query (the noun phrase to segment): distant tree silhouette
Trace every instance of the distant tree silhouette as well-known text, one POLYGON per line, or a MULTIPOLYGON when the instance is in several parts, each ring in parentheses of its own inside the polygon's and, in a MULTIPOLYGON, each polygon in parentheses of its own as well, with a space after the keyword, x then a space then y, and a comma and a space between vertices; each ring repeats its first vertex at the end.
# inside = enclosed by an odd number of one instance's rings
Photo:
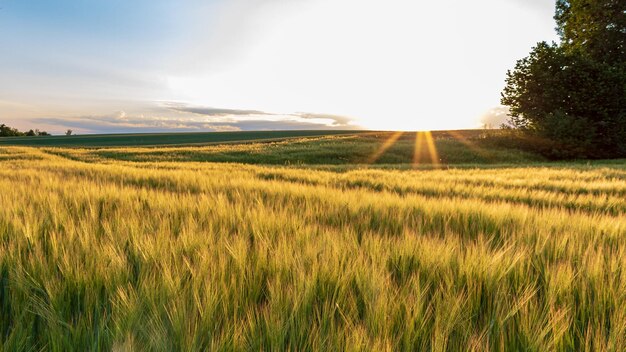
POLYGON ((41 131, 37 129, 33 130, 32 129, 24 133, 14 128, 12 128, 4 124, 0 124, 0 137, 4 137, 27 136, 49 136, 50 134, 44 131, 41 131))
POLYGON ((540 42, 532 50, 529 56, 518 61, 514 69, 507 73, 506 84, 502 94, 502 103, 510 107, 510 124, 535 140, 543 139, 543 143, 537 143, 539 151, 551 157, 560 158, 582 157, 595 158, 622 157, 626 155, 626 2, 614 0, 558 0, 556 6, 557 31, 561 39, 560 44, 540 42))
POLYGON ((23 133, 14 128, 12 128, 4 124, 0 124, 0 137, 22 136, 24 135, 23 133))
POLYGON ((71 136, 73 134, 73 130, 69 129, 65 132, 66 137, 67 136, 71 136))

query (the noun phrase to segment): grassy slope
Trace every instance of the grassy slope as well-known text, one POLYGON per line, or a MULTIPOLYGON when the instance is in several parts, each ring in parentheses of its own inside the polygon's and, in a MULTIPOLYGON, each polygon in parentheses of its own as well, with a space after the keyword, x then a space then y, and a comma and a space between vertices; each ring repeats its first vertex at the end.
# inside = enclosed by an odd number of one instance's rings
MULTIPOLYGON (((379 153, 387 140, 395 135, 391 132, 361 132, 355 134, 329 135, 304 138, 292 138, 287 140, 196 146, 178 146, 151 148, 142 147, 70 148, 45 148, 49 152, 80 160, 102 162, 109 160, 144 161, 177 161, 188 162, 192 161, 231 162, 254 164, 289 165, 333 165, 374 164, 413 165, 415 158, 416 133, 403 133, 384 153, 379 153)), ((524 163, 542 161, 542 157, 516 150, 481 146, 480 131, 462 131, 462 139, 452 137, 445 132, 433 132, 434 142, 438 153, 437 162, 444 164, 485 164, 524 163)), ((420 165, 433 163, 425 142, 421 141, 419 145, 424 144, 417 160, 420 165)))
MULTIPOLYGON (((326 163, 339 155, 366 161, 388 136, 382 135, 368 142, 361 137, 327 137, 315 140, 194 148, 58 149, 0 148, 0 291, 0 345, 6 350, 251 350, 622 350, 626 348, 626 166, 622 163, 522 165, 535 157, 508 151, 477 160, 485 151, 468 152, 456 161, 518 162, 515 168, 504 167, 436 170, 393 170, 336 165, 328 170, 283 166, 197 163, 208 160, 283 163, 326 163)), ((412 160, 410 135, 377 160, 383 163, 412 160)), ((442 158, 452 158, 458 145, 442 137, 436 142, 442 158)))

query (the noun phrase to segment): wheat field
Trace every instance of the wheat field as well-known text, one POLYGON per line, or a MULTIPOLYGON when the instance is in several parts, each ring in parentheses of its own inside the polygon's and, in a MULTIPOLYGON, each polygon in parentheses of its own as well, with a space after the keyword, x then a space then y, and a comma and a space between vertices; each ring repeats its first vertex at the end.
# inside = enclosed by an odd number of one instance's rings
POLYGON ((100 157, 96 151, 2 147, 0 153, 0 351, 202 351, 206 350, 381 351, 625 351, 626 347, 626 170, 623 164, 536 164, 528 166, 423 168, 418 170, 370 167, 333 168, 169 161, 132 161, 100 157))

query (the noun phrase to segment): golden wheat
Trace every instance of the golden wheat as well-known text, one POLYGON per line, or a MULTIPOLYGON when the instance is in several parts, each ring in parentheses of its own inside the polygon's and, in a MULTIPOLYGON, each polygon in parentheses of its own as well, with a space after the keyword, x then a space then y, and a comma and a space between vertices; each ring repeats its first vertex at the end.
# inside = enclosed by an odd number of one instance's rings
POLYGON ((619 351, 626 350, 626 170, 619 166, 548 166, 479 169, 389 170, 366 168, 333 171, 310 168, 186 162, 139 162, 100 158, 96 150, 0 148, 0 345, 6 350, 299 350, 536 350, 594 350, 619 351))

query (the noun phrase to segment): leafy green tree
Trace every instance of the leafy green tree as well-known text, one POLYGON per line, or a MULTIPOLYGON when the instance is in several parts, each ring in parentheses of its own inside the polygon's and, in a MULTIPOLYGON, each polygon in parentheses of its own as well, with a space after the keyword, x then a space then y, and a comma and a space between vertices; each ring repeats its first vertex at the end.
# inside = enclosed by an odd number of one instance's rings
POLYGON ((534 148, 548 156, 558 158, 584 157, 589 158, 600 158, 626 156, 626 90, 625 49, 626 25, 624 21, 626 2, 609 0, 558 0, 555 17, 562 40, 560 44, 542 42, 533 48, 529 56, 518 61, 514 69, 507 73, 506 84, 502 94, 502 103, 510 107, 510 124, 535 140, 543 139, 542 143, 535 143, 534 148))

